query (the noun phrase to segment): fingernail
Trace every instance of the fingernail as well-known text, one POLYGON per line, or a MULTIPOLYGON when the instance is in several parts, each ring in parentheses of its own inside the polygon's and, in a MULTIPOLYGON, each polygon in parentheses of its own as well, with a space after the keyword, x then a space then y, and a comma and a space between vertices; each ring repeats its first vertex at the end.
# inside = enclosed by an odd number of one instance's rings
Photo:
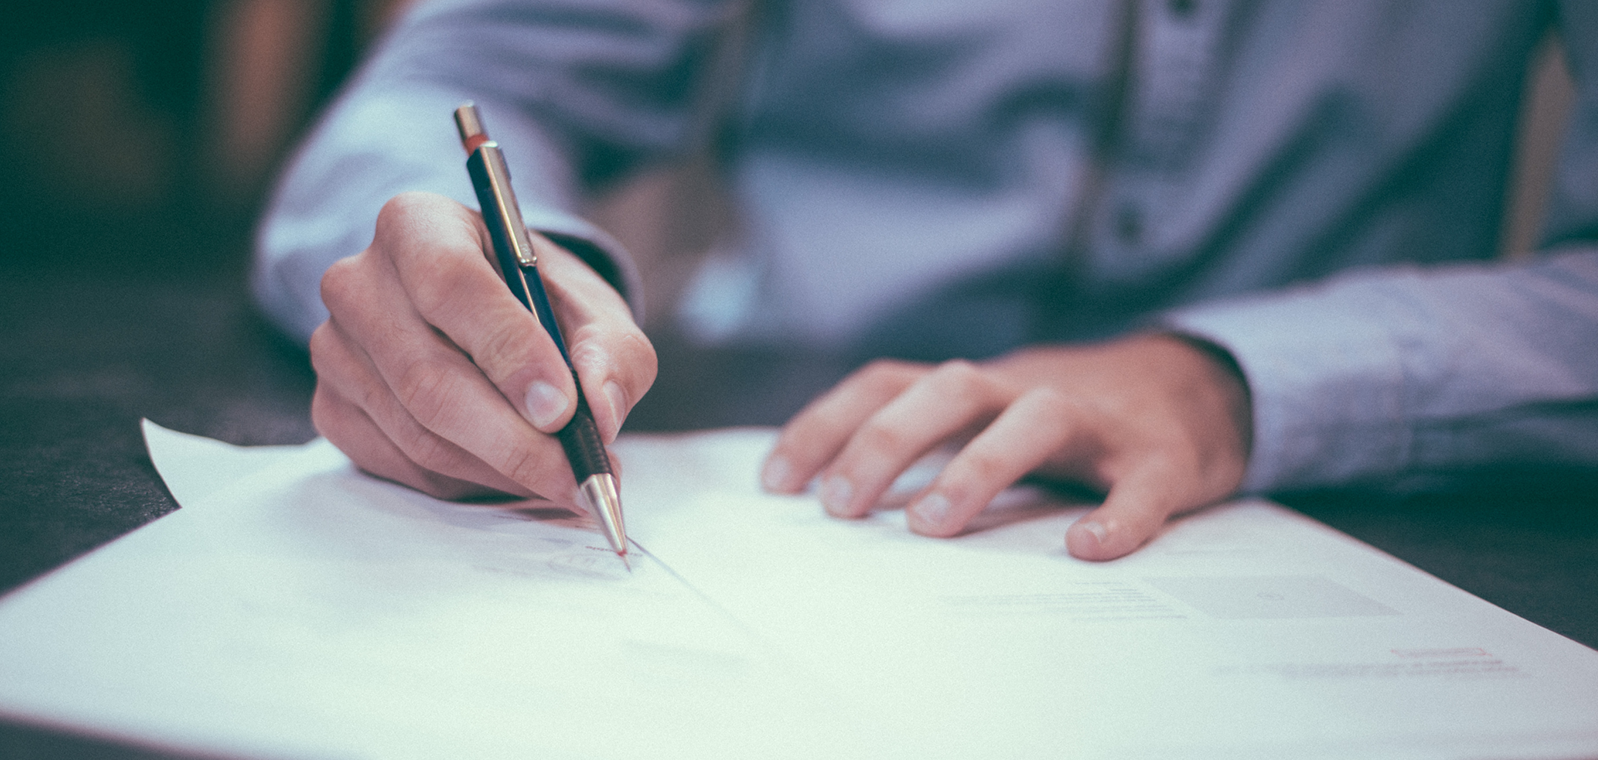
POLYGON ((626 396, 619 384, 614 381, 609 381, 603 387, 603 393, 606 398, 606 402, 609 407, 609 416, 610 422, 603 436, 606 441, 613 441, 620 429, 626 413, 626 396))
POLYGON ((761 474, 761 482, 764 489, 769 492, 783 493, 789 490, 788 483, 792 471, 791 466, 785 458, 780 456, 772 456, 766 462, 761 474))
POLYGON ((567 397, 555 386, 540 380, 530 384, 526 393, 526 408, 530 421, 540 429, 547 428, 564 414, 569 404, 567 397))
POLYGON ((951 505, 949 501, 943 494, 935 492, 924 497, 911 506, 909 510, 918 521, 929 527, 941 527, 950 511, 951 505))
POLYGON ((826 511, 835 516, 846 516, 848 512, 848 504, 852 491, 852 484, 846 479, 840 476, 833 476, 826 479, 823 483, 820 490, 820 498, 826 511))
POLYGON ((1100 523, 1096 521, 1081 521, 1076 524, 1092 536, 1095 540, 1097 544, 1097 549, 1101 550, 1107 542, 1108 532, 1106 528, 1100 523))

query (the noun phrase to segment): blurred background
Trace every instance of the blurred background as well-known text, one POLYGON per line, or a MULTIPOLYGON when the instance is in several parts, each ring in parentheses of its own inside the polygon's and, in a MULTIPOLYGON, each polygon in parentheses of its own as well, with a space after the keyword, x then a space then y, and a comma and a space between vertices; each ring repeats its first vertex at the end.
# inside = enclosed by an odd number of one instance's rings
POLYGON ((245 264, 249 230, 279 158, 403 3, 398 0, 159 0, 151 3, 110 0, 14 0, 0 32, 0 265, 9 276, 45 276, 78 270, 90 261, 108 275, 144 277, 236 277, 245 264))

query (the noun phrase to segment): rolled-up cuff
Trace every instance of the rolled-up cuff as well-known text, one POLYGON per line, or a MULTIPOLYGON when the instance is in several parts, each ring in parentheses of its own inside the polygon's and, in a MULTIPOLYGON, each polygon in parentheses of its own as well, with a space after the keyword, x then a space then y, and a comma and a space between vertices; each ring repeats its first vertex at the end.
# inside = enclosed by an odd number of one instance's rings
POLYGON ((1248 382, 1253 408, 1253 433, 1250 459, 1241 490, 1256 493, 1383 479, 1397 473, 1409 459, 1412 437, 1404 407, 1405 372, 1401 352, 1383 323, 1382 309, 1325 308, 1318 293, 1300 293, 1295 296, 1241 301, 1174 312, 1161 319, 1165 328, 1213 343, 1231 353, 1248 382))

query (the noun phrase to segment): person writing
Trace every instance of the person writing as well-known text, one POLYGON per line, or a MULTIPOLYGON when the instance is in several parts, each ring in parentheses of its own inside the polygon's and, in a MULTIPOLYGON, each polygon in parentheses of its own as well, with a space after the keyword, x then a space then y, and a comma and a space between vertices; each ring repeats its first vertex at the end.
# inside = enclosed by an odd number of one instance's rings
POLYGON ((253 285, 267 313, 309 346, 318 381, 312 412, 318 428, 365 470, 444 498, 499 491, 571 503, 572 475, 552 434, 572 416, 577 391, 555 346, 498 279, 448 116, 464 100, 476 101, 507 151, 526 223, 549 248, 540 266, 601 436, 610 441, 656 377, 656 352, 636 322, 637 272, 619 244, 579 215, 585 199, 627 175, 712 142, 741 212, 741 233, 717 258, 724 296, 705 335, 722 342, 885 359, 865 364, 790 420, 760 474, 767 489, 794 493, 813 483, 830 514, 861 515, 921 453, 952 442, 959 453, 907 509, 913 531, 953 536, 1002 489, 1027 474, 1075 480, 1104 491, 1106 499, 1064 536, 1074 556, 1104 561, 1135 551, 1172 515, 1240 493, 1445 476, 1492 464, 1598 466, 1598 120, 1598 12, 1581 3, 1096 1, 982 4, 458 0, 417 5, 401 20, 292 161, 261 229, 253 285), (1578 91, 1541 254, 1521 265, 1492 264, 1524 64, 1550 28, 1563 38, 1578 91))

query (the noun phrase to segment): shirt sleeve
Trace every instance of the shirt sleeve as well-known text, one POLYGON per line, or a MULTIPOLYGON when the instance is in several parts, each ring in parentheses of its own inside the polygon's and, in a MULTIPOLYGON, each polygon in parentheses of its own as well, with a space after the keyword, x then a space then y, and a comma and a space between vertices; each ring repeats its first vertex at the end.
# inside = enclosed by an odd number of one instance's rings
POLYGON ((1492 464, 1598 466, 1598 250, 1571 250, 1520 266, 1463 265, 1431 269, 1384 270, 1349 274, 1312 287, 1182 311, 1168 316, 1169 327, 1220 345, 1232 353, 1249 382, 1254 412, 1253 450, 1243 490, 1258 492, 1354 483, 1387 483, 1492 464))
POLYGON ((694 144, 701 74, 736 8, 725 2, 678 0, 455 0, 421 4, 400 20, 294 156, 276 188, 257 235, 251 287, 267 316, 302 344, 328 315, 318 293, 323 271, 337 259, 360 252, 369 244, 379 209, 391 197, 410 189, 437 193, 477 207, 451 114, 468 99, 478 104, 490 133, 504 147, 526 223, 582 257, 641 310, 637 268, 618 242, 578 215, 585 197, 642 162, 661 158, 694 144))

